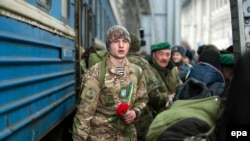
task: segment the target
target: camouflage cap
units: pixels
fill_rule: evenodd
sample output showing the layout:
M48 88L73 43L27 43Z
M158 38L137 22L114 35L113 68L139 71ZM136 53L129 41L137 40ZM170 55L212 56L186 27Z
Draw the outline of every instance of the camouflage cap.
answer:
M130 43L131 42L130 35L126 28L122 26L118 25L113 25L115 26L110 27L106 33L106 41L109 43L114 40L121 38L127 39Z
M151 52L154 52L158 50L166 49L170 49L170 44L167 42L162 42L160 43L151 45Z
M132 33L130 33L131 43L129 51L131 52L135 51L135 52L140 50L140 41L138 37L137 38L136 34Z

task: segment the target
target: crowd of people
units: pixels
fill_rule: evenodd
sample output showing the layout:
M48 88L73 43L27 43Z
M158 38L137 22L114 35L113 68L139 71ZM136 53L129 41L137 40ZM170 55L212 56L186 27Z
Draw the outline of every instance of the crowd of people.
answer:
M231 115L233 111L235 114L239 108L239 104L234 107L230 104L236 99L240 103L242 98L238 96L234 96L237 92L236 87L241 83L241 78L245 78L242 84L242 88L238 92L243 97L249 78L243 76L240 71L247 73L249 65L244 62L248 57L243 57L235 72L235 60L232 50L220 50L215 45L209 44L200 46L196 53L183 44L177 45L172 45L167 42L160 42L151 45L151 55L146 57L139 54L140 48L140 41L136 34L128 32L126 28L119 25L114 25L107 30L106 37L107 56L84 72L82 90L79 96L80 101L77 106L77 111L73 123L72 136L74 141L99 141L104 140L130 141L173 140L177 137L182 137L180 140L209 132L210 134L205 137L208 140L225 140L225 127L229 122L240 123L249 123L249 112ZM188 117L192 120L186 118L187 112L182 112L178 113L179 119L185 118L185 122L181 122L169 128L164 125L167 120L172 123L175 113L179 112L176 107L181 107L179 103L183 101L188 103L188 100L199 100L211 98L220 101L211 112L222 116L210 118L208 124L205 123L196 117ZM165 120L161 124L157 121ZM247 103L247 99L241 102ZM186 126L193 127L192 129Z

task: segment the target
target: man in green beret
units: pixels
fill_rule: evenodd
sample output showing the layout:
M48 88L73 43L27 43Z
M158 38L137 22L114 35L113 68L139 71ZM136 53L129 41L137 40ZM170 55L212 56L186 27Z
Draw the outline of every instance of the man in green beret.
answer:
M140 49L140 41L138 37L134 33L130 33L131 43L131 44L128 55L127 56L129 61L141 67L143 71L145 78L146 82L147 94L149 98L149 102L147 104L146 108L144 108L140 117L135 121L135 125L137 132L137 137L138 141L145 141L146 134L149 127L154 118L153 114L154 115L160 111L164 109L168 99L167 98L167 92L161 90L166 88L160 88L160 79L157 78L155 71L151 70L153 69L146 59L142 58L138 53Z
M226 86L226 90L228 89L230 84L231 84L231 82L234 72L234 56L230 53L225 53L220 55L220 59L221 71L225 79L227 87Z
M152 114L153 119L161 112L168 109L169 106L175 94L175 92L182 83L182 82L179 76L177 67L170 61L171 55L171 51L170 44L167 42L162 42L157 44L153 44L151 47L151 57L149 61L150 65L150 70L153 74L148 74L144 76L154 76L157 81L156 82L158 83L154 83L154 87L151 91L147 89L148 90L148 94L149 100L146 109L145 115L148 114ZM145 120L149 126L145 129L147 134L149 127L153 120L149 121ZM143 116L139 119L141 120L144 119ZM137 125L136 123L136 127L138 131Z
M182 85L182 82L178 74L178 70L176 66L170 61L171 55L171 51L170 44L167 42L159 42L161 43L153 44L151 47L151 59L149 62L158 79L160 80L161 92L165 92L166 93L166 97L171 100L174 96L175 92L180 85ZM161 110L157 112L159 112L162 110L160 109L157 110Z
M182 83L182 82L178 74L178 69L170 62L171 52L169 43L163 42L165 43L161 43L152 45L152 54L149 64L144 61L145 59L136 58L129 53L128 57L129 61L136 64L140 66L144 72L146 81L147 92L149 99L147 105L144 109L140 118L135 121L135 124L137 132L138 141L142 141L146 140L146 135L149 127L156 115L162 111L167 109L167 105L174 95L176 90ZM131 48L134 48L132 44L133 41L131 37Z

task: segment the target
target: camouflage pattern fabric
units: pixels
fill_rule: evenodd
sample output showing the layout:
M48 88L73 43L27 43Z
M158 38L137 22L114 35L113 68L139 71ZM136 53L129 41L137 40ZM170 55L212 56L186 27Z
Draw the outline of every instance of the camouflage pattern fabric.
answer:
M99 81L99 63L95 64L84 76L84 88L81 94L81 99L80 103L77 108L77 112L74 118L73 127L73 131L72 136L74 141L81 141L85 140L94 141L136 141L137 137L136 130L134 124L127 125L117 116L115 112L116 108L121 102L125 102L128 96L127 89L130 82L133 81L135 85L134 84L133 94L131 100L131 109L138 111L138 118L140 118L141 112L144 107L145 107L148 100L146 89L146 84L144 75L140 68L141 77L137 78L135 73L136 73L131 63L126 59L125 64L125 71L124 75L120 75L117 71L117 69L111 62L108 57L106 60L106 72L104 82L104 88L100 90Z
M147 60L146 60L139 56L134 53L129 53L128 56L129 61L141 67L144 71L146 81L147 89L149 100L147 104L147 106L143 111L141 117L136 120L135 124L137 132L138 140L145 140L146 135L149 127L155 116L155 115L164 110L165 110L165 106L168 99L168 94L170 94L168 89L164 82L161 78L157 71L153 68L150 65Z
M177 67L171 62L169 62L168 66L166 68L162 68L156 64L155 60L152 60L150 63L150 64L155 72L156 72L157 75L158 73L157 78L158 78L162 80L162 82L164 82L168 90L167 92L168 94L172 94L175 93L179 86L181 86L183 83L180 78L179 76Z
M153 107L157 109L160 107L164 107L165 106L168 94L168 90L166 86L162 83L160 82L161 80L159 76L157 78L157 73L150 65L147 60L146 60L139 56L133 55L129 55L128 58L130 62L135 64L139 66L143 69L143 72L145 77L147 88L147 92L149 97L149 101L148 103Z
M179 76L177 67L173 67L173 68L167 71L168 72L167 75L166 74L164 78L163 78L169 90L170 94L175 93L178 87L182 85L183 83L180 78Z

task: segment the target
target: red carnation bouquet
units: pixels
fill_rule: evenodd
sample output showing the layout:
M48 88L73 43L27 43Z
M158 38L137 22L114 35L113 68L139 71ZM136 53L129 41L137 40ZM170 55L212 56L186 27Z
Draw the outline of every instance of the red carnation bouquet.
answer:
M134 83L133 80L129 85L129 94L127 100L127 102L124 102L120 103L116 109L116 113L117 117L121 117L120 118L129 110L131 105L130 106L133 91L133 87ZM131 130L131 126L129 125L125 125L124 132L123 131L124 136L128 136L127 137L131 136L132 131Z
M132 81L129 85L129 94L126 101L128 102L121 102L116 109L116 115L113 117L108 119L108 122L111 122L119 118L117 117L121 117L120 118L129 110L131 105L130 106L132 96L133 88L133 86L134 82Z
M116 108L116 114L120 117L124 115L130 107L131 97L132 99L133 88L134 82L132 81L129 85L129 93L127 101L129 101L127 103L123 102Z
M120 104L116 109L116 114L120 117L122 117L130 107L131 106L127 103L124 102Z
M116 112L117 116L121 118L127 111L128 109L129 111L130 105L127 103L123 102L120 104L119 105L116 109ZM125 124L125 129L124 127L123 135L128 137L131 136L132 130L131 132L130 125Z

